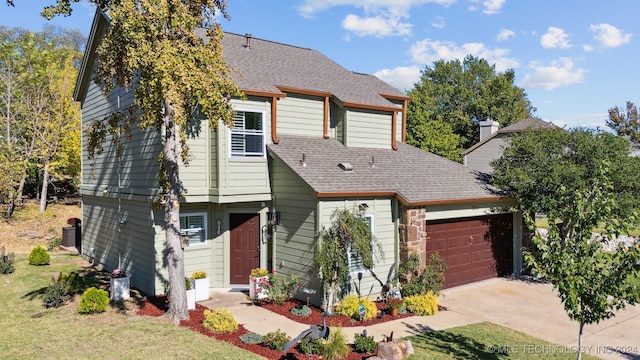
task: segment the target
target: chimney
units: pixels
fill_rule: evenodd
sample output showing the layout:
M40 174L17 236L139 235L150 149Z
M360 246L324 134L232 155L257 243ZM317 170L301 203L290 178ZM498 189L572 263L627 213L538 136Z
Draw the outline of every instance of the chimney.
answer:
M244 46L247 50L250 50L251 48L251 39L252 35L250 33L246 33L245 35L246 43Z
M490 118L487 119L487 120L479 122L480 130L480 141L482 141L498 131L499 126L498 122L494 121Z

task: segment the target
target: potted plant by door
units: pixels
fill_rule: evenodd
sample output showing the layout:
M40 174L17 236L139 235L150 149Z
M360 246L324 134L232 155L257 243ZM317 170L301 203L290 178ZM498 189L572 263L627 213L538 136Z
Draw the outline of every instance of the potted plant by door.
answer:
M263 285L268 279L268 270L261 268L255 268L251 270L249 281L249 295L251 300L260 300L268 298L268 291Z
M191 278L194 279L195 295L195 300L200 301L209 299L209 281L206 272L202 271L197 271L192 274Z
M110 300L118 301L121 300L125 300L130 298L130 279L127 273L126 269L117 268L111 272L110 281Z
M192 279L185 277L185 285L186 289L187 297L188 310L194 310L196 307L196 291L193 285L192 284Z
M398 316L400 308L403 306L403 300L401 299L392 297L387 299L387 308L391 316L396 317Z

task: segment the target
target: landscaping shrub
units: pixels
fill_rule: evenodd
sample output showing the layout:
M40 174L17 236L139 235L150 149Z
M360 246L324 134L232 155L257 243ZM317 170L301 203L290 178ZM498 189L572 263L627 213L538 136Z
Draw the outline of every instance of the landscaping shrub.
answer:
M281 305L292 297L294 293L300 285L296 276L292 275L288 277L274 272L268 275L268 280L261 285L268 291L269 300Z
M248 333L240 336L240 340L244 343L251 344L259 344L263 342L263 339L261 335L256 333Z
M82 294L82 298L79 305L79 313L83 314L87 314L100 313L105 311L109 303L109 296L107 291L93 287L91 287Z
M29 264L39 266L44 265L48 265L50 262L50 256L47 252L41 245L38 245L32 249L30 253L28 258Z
M67 289L67 294L72 295L82 292L84 285L84 279L75 271L68 274L60 273L59 281L63 282Z
M339 315L343 315L351 317L353 319L360 320L360 313L359 308L362 303L365 309L365 313L364 320L375 318L377 315L378 310L375 303L367 298L361 298L356 295L347 295L340 301L336 308L335 313Z
M322 339L315 339L308 341L304 340L306 339L305 337L298 345L298 347L299 351L303 353L308 355L315 354L321 354L323 349L324 343Z
M59 279L52 278L53 284L48 286L43 296L43 306L47 308L57 308L63 306L70 297L67 284L62 280L62 274L57 278Z
M51 251L58 247L62 245L62 238L60 237L53 237L47 244L47 251Z
M312 310L307 306L303 305L299 307L293 307L290 311L293 315L301 317L306 317L311 315L312 314Z
M431 292L423 295L415 295L404 298L405 303L408 311L421 316L427 315L431 315L436 314L438 310L437 297Z
M284 332L279 329L276 331L270 332L266 334L262 337L263 344L271 348L272 349L282 351L285 344L292 339Z
M401 274L407 274L411 277L402 284L401 293L403 298L414 295L421 295L426 294L430 291L434 294L438 294L444 282L444 273L446 269L446 265L441 257L436 253L432 254L426 266L420 272L420 258L418 254L412 253L407 261L402 264L399 270Z
M338 327L335 331L330 334L328 341L324 343L321 354L322 357L327 360L338 360L346 358L350 354L351 350L349 346L346 341L346 337L342 331L342 327Z
M212 310L205 310L204 315L203 326L209 330L215 333L224 333L233 332L238 329L238 323L234 317L229 309L223 308Z
M374 351L377 347L377 342L375 341L373 336L366 336L362 334L356 333L354 340L354 348L357 352L362 353L370 353Z
M6 254L6 250L4 246L3 246L1 247L0 248L0 274L9 274L14 272L15 268L14 264L15 260L15 254L13 253Z

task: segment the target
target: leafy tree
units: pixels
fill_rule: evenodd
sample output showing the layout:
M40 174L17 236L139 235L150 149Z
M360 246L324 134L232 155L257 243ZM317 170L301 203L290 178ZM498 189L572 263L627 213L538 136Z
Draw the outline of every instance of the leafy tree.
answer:
M330 227L321 231L314 256L314 263L317 269L323 286L324 296L323 307L326 312L331 313L336 295L340 290L348 284L350 271L347 257L349 252L354 257L362 261L362 265L368 270L372 269L374 264L372 244L372 237L370 226L361 210L355 209L336 209L331 216L332 221ZM383 257L381 252L378 257ZM379 250L379 246L374 246Z
M514 85L515 74L512 69L501 73L496 72L495 65L491 65L485 60L468 55L461 63L458 59L449 61L437 60L432 67L427 67L423 72L420 80L408 94L412 99L408 106L407 117L407 143L434 152L460 162L462 151L479 141L479 131L478 122L490 118L499 122L501 126L506 126L530 116L534 110L523 89ZM447 129L439 125L429 125L430 122L437 122L450 124L453 134L459 136L456 151L451 150L451 143L455 140ZM430 139L428 131L443 130L446 137L444 149L442 143Z
M612 175L611 179L615 181L615 195L624 206L617 209L622 213L627 213L637 207L638 203L634 196L640 189L640 184L637 180L639 175L627 176L639 173L637 169L624 174L625 169L631 169L633 164L637 164L637 160L628 156L628 142L624 139L612 134L581 128L567 130L557 128L533 130L512 135L500 158L492 162L494 172L491 181L496 187L502 189L507 195L519 198L521 208L531 214L541 213L557 217L557 212L568 206L566 197L559 196L563 187L568 191L577 191L591 187L602 161L607 161L611 164Z
M135 97L134 107L123 114L114 114L104 129L99 127L100 119L94 122L93 131L88 131L90 152L97 153L106 139L105 134L120 134L115 141L127 140L129 128L136 123L140 129L157 129L165 145L159 157L160 163L158 204L163 204L166 241L166 258L172 295L170 306L165 316L176 322L188 318L184 272L184 254L181 246L179 216L181 190L179 172L179 160L188 165L187 122L196 107L208 118L212 129L216 129L219 121L228 125L233 122L233 109L228 100L233 96L243 96L233 80L229 68L223 59L220 43L223 33L216 19L217 12L228 18L225 0L156 0L152 1L124 0L91 0L92 3L107 11L110 19L110 26L97 50L98 58L97 74L107 94L118 85L130 89ZM70 5L81 0L58 0L56 4L44 9L43 15L49 17L60 14L68 16L71 12ZM202 28L206 29L206 42L197 31Z
M632 142L637 144L640 143L640 119L637 106L632 101L627 101L626 106L624 110L616 106L608 110L609 118L605 121L606 125L615 131L619 135L628 137Z
M640 289L629 281L630 277L640 275L640 241L636 240L634 245L627 247L620 245L613 251L604 251L602 246L621 234L627 234L637 221L636 213L621 216L617 216L613 185L608 178L609 169L606 161L600 161L591 185L576 190L561 186L557 194L560 203L565 205L558 208L549 215L549 223L558 225L549 227L547 239L538 234L532 238L536 248L533 252L525 251L525 259L533 268L534 274L552 283L563 303L568 316L579 323L578 345L581 350L583 329L586 324L596 323L615 316L615 311L624 308L627 304L634 305L640 301ZM603 223L605 228L600 238L593 238L593 230ZM535 231L535 226L531 218L527 217L531 229ZM581 358L580 350L577 359Z

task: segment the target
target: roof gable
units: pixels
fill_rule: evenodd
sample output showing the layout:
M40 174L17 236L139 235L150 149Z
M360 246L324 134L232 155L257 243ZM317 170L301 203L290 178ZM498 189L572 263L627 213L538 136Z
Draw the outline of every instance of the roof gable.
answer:
M484 144L501 135L525 131L526 130L531 130L547 128L556 128L557 126L549 122L531 117L529 117L503 128L492 134L481 141L477 143L468 149L463 152L464 156L472 152Z

